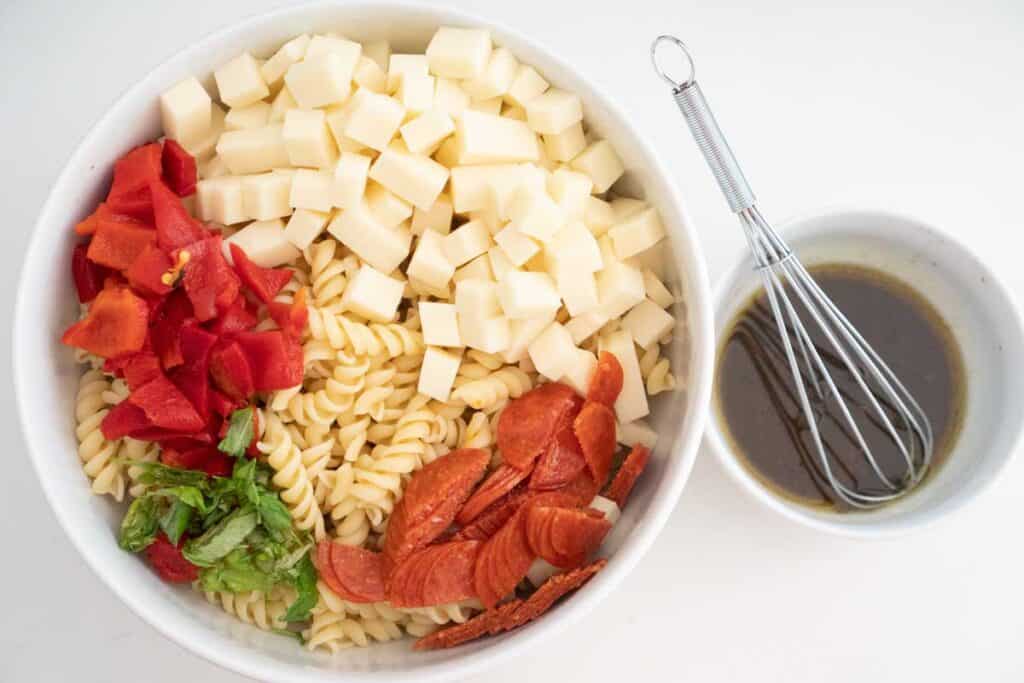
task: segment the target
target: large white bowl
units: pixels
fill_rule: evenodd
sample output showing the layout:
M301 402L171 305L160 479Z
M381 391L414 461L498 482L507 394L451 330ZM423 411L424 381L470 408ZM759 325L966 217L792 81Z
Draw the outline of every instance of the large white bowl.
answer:
M129 607L165 635L211 661L263 681L398 680L450 680L477 671L554 634L580 618L621 581L649 547L672 510L691 470L707 411L713 364L712 319L706 276L692 224L676 191L653 151L612 101L562 61L519 34L481 19L438 8L387 3L317 4L280 10L243 21L210 36L173 57L123 95L80 144L54 186L35 227L21 279L14 328L14 371L20 414L30 454L48 500L69 537L95 572ZM589 125L613 143L630 171L624 183L659 208L671 236L670 279L684 292L685 306L678 307L679 327L670 354L685 390L656 400L653 421L661 436L653 461L606 547L611 559L606 569L576 595L535 623L516 632L446 651L414 653L408 641L347 651L334 658L309 653L292 641L240 623L204 602L197 592L164 584L136 557L117 549L114 533L124 510L90 493L77 459L72 404L80 371L58 337L77 314L68 266L73 243L72 224L92 210L108 188L113 161L130 148L159 135L158 94L190 73L203 77L245 49L261 55L291 36L308 31L336 31L357 40L389 39L398 51L422 51L435 29L441 24L490 26L496 42L506 46L555 84L581 95Z

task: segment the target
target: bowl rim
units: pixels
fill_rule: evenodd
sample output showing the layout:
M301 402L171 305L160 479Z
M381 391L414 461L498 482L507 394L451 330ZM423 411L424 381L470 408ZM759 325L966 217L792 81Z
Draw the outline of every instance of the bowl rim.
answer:
M224 39L275 19L338 6L330 0L314 0L241 17L176 50L118 96L88 130L65 161L35 221L19 276L13 318L12 360L17 413L30 460L50 508L67 537L93 572L132 612L172 642L222 668L262 680L338 681L345 680L453 680L484 670L577 622L625 578L650 548L677 503L698 454L710 402L715 348L712 299L703 251L691 215L675 181L646 133L631 124L621 106L590 78L570 65L558 52L499 21L429 2L415 3L398 0L357 0L344 5L354 10L430 13L438 16L438 21L484 26L511 37L579 80L610 117L624 124L640 145L650 172L664 179L665 199L683 218L676 233L687 238L687 249L692 251L687 305L692 343L691 382L688 386L691 431L679 434L675 448L665 456L681 461L674 478L652 497L645 514L599 576L558 610L560 616L539 621L504 637L500 648L488 647L405 671L346 671L306 668L264 657L260 660L211 646L202 638L203 628L175 631L160 620L160 602L122 592L97 556L72 532L75 526L71 509L63 506L44 474L44 443L28 428L32 423L27 397L32 378L19 360L32 353L20 330L30 321L33 301L26 285L33 263L39 260L53 236L43 234L40 228L55 221L60 190L71 183L70 170L94 143L106 121L150 84L193 55Z
M712 452L734 483L762 506L790 521L818 531L860 540L891 538L922 530L947 520L973 503L1001 478L1024 439L1024 424L1016 425L1011 443L989 475L970 490L950 497L931 514L883 519L867 524L851 524L838 515L833 519L826 519L806 513L789 504L750 474L726 438L713 404L713 379L709 411L702 445ZM985 273L992 291L1007 304L1012 314L1003 322L1017 338L1024 339L1024 317L1016 299L983 259L960 237L935 223L905 211L851 203L838 203L797 213L778 224L778 232L790 244L820 236L824 233L814 222L848 216L855 216L875 222L892 221L900 223L906 229L917 230L936 240L948 244ZM717 368L718 333L717 322L721 314L734 310L738 303L728 295L750 257L745 244L714 286L712 297L715 314L716 372Z

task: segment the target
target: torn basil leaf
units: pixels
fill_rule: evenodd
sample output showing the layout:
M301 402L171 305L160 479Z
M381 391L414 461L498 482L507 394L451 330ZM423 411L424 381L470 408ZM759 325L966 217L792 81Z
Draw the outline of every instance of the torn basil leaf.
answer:
M248 407L236 410L231 415L228 431L218 446L218 450L237 458L242 458L252 441L254 433L253 426L253 407Z
M132 502L121 524L118 543L121 548L130 552L140 552L152 543L158 530L158 513L156 501L152 496L145 495Z
M193 518L194 508L179 499L174 499L161 516L159 520L160 528L168 538L173 545L177 545L181 537L188 528Z
M209 567L235 549L258 526L258 515L252 507L248 506L236 510L198 537L187 542L183 551L184 557L194 564L201 567Z
M294 586L297 592L296 600L289 607L284 618L287 622L303 621L309 618L310 612L317 602L318 598L318 593L316 585L317 575L308 550L296 566L297 571L294 582Z

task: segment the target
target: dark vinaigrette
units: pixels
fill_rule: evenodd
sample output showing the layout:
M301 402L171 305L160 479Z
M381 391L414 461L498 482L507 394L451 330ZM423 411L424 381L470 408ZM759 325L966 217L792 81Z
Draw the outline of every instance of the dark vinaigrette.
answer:
M834 494L823 475L811 434L804 417L786 358L779 345L774 351L766 339L779 340L774 319L763 291L737 316L719 353L715 392L716 405L733 445L758 479L783 495L806 505L849 511L849 507ZM922 296L900 281L878 271L853 265L831 264L809 269L817 282L901 380L930 419L936 440L931 474L952 447L961 423L966 389L960 351L945 322ZM905 459L870 408L865 397L807 312L791 297L883 473L898 481L906 471ZM813 401L824 446L832 454L832 470L843 483L862 494L886 491L854 441L843 432L844 419L832 401ZM807 384L809 398L816 396Z

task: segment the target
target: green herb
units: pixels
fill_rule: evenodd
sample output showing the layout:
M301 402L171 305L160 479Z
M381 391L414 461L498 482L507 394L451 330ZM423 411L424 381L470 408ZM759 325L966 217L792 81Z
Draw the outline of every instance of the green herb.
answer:
M262 523L269 531L280 533L291 529L292 522L290 512L277 495L269 492L264 492L259 494L256 504Z
M293 631L288 629L272 629L272 632L279 635L296 639L300 644L305 644L305 639L301 632L297 631Z
M284 618L287 622L304 621L309 618L310 612L317 602L318 592L316 586L317 574L308 550L296 567L296 573L294 585L298 594L296 599L289 608Z
M188 528L193 518L194 512L194 508L185 503L180 499L174 499L161 516L159 522L160 528L168 538L172 544L177 545L181 537Z
M208 485L209 477L203 472L170 467L156 462L151 463L138 463L137 465L142 471L138 479L139 483L149 486L169 487L182 486L189 486L196 487L201 489Z
M158 527L158 513L155 499L151 496L145 495L132 502L122 522L119 535L119 545L122 549L132 552L140 552L152 543L156 535Z
M249 505L236 510L220 521L217 525L210 528L200 536L187 542L183 550L183 555L192 563L201 567L209 567L232 551L258 526L258 515Z
M152 494L166 497L174 499L202 513L207 509L206 502L206 498L203 492L200 488L192 486L178 486L154 490Z
M228 431L223 439L218 445L218 449L237 458L242 458L253 439L253 408L249 406L235 411L231 414Z

